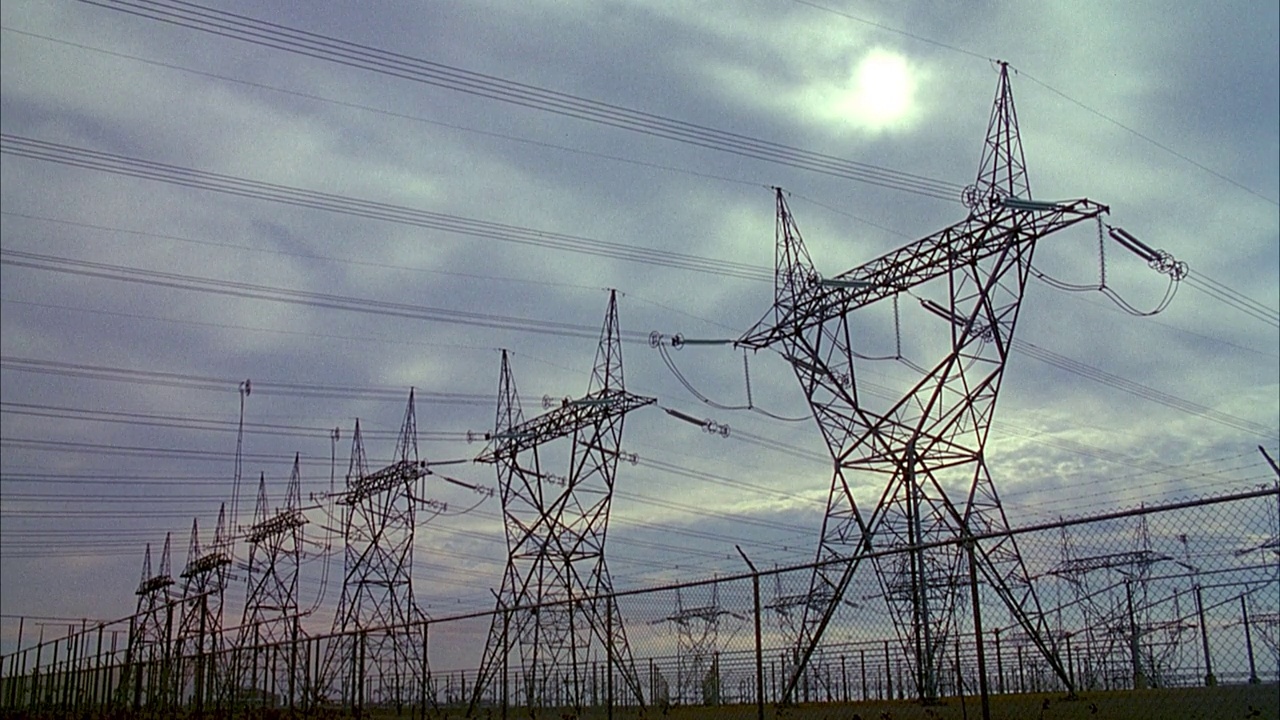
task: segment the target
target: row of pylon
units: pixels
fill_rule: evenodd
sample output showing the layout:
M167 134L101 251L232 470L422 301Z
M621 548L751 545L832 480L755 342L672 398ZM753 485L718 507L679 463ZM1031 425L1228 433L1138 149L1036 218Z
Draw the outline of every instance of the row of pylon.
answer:
M970 211L965 220L829 280L820 279L780 189L777 193L775 298L769 313L733 344L746 350L778 349L793 367L835 465L809 591L797 599L791 668L784 696L790 698L863 559L870 558L905 651L915 659L913 678L920 699L936 699L938 664L956 628L960 593L972 589L975 631L982 633L976 594L980 577L1067 687L1072 687L1003 511L984 450L1037 241L1110 210L1088 199L1050 202L1032 201L1006 63L999 63L1000 79L976 180L962 198ZM645 703L605 565L604 549L625 414L657 401L628 393L624 388L615 293L611 295L588 392L532 419L524 419L507 355L503 353L494 430L478 460L496 466L509 553L471 704L478 705L506 653L518 653L531 708L555 671L602 659L639 704ZM345 575L335 631L408 624L422 618L413 600L410 572L416 496L408 490L431 474L429 465L418 459L411 400L394 465L372 473L365 468L357 430L345 495ZM848 323L851 311L899 296L934 280L947 282L948 302L920 301L943 322L949 349L885 409L873 409L858 389L858 352ZM296 562L302 515L286 502L285 515L260 516L250 531L250 597L242 630L294 618L284 629L297 633ZM372 651L374 663L413 667L426 664L420 649L392 639ZM573 438L567 474L546 471L538 448L561 438ZM886 481L875 507L858 507L853 492L863 477ZM335 656L334 666L354 666L353 645ZM883 550L903 550L892 562L877 560ZM260 585L254 585L255 552L261 559ZM536 605L541 612L515 612Z

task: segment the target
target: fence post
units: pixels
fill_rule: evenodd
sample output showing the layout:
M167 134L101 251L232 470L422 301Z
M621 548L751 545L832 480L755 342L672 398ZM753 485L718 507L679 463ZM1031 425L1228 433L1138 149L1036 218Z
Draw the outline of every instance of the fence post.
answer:
M1242 615L1242 622L1245 632L1246 646L1250 671L1249 684L1260 684L1260 679L1257 673L1253 649L1246 599L1245 594L1241 594L1240 598Z
M87 626L87 620L83 620L80 633L81 637L77 653L78 654L75 691L76 695L75 706L78 711L87 708L87 697L86 682L90 676L88 672L88 646L89 636Z
M18 709L21 705L21 699L25 698L27 689L26 671L27 651L22 648L22 644L25 625L25 616L20 616L17 640L17 644L15 647L15 656L19 650L22 653L20 674L22 678L21 686L22 690L21 696L15 690L14 699L10 706L11 709Z
M1130 641L1130 650L1133 678L1133 690L1146 688L1146 678L1141 666L1139 647L1139 637L1134 610L1131 581L1126 580L1125 584L1127 605L1129 619Z
M509 677L509 657L510 653L509 640L509 631L510 611L505 606L500 603L500 607L503 614L503 632L502 636L503 658L502 678L501 715L502 720L507 720L508 714L509 693L508 689Z
M757 711L757 720L764 720L765 715L764 704L763 658L760 586L758 570L739 546L735 545L735 547L752 572L753 602L753 609L755 640L756 687Z
M894 695L893 689L892 668L891 664L888 640L884 640L883 644L885 663L886 684L887 694L887 699L893 699Z
M848 687L846 657L843 653L840 657L841 679L841 692L838 697L842 697L844 702L848 703L850 700L850 695Z
M1005 679L1000 639L1001 628L998 627L993 630L996 654L998 682L998 690L1000 694L1006 694L1006 689Z
M975 548L976 542L970 537L966 542L967 550L974 624L974 630L977 658L980 700L983 720L990 720L990 710L989 693L983 636L981 608L975 557ZM959 661L959 646L957 637L957 664Z
M607 719L613 720L614 701L613 672L614 655L616 651L613 629L613 612L616 596L610 595L606 602L606 623L608 642L608 646L606 654L606 668L607 672L606 687ZM580 693L580 689L575 687L575 696ZM576 699L577 705L581 704L580 699Z
M287 684L288 698L288 708L290 716L293 716L295 709L295 695L297 691L298 667L298 642L300 629L299 617L295 614L292 620L290 650L290 655L288 663L288 671L289 675Z
M864 703L868 698L868 691L866 667L866 653L865 649L860 649L861 681L861 699Z
M302 684L301 695L299 699L299 703L303 712L309 711L314 693L312 675L312 643L310 639L303 639L303 646L302 669Z
M365 681L365 658L367 638L367 631L361 631L359 635L358 662L356 676L356 685L355 716L358 718L362 717L364 701Z
M1068 675L1071 685L1068 689L1069 691L1069 697L1074 697L1076 681L1075 674L1075 668L1071 645L1071 633L1064 634L1064 647L1066 655Z
M1210 687L1216 686L1217 681L1212 669L1211 660L1200 585L1198 583L1195 588L1195 595L1197 611L1199 621L1205 668L1205 675L1204 679L1205 685Z
M118 638L119 630L113 630L111 637L111 647L110 654L103 680L103 701L106 709L111 710L116 706L119 692L115 679L119 672L119 666L117 662Z
M425 719L428 715L427 706L427 687L429 672L429 659L428 655L429 645L429 625L424 618L422 629L422 660L419 675L419 704L421 717Z
M69 624L64 657L63 670L60 684L58 705L64 713L71 709L74 662L76 654L76 646L78 639L74 632L74 625Z

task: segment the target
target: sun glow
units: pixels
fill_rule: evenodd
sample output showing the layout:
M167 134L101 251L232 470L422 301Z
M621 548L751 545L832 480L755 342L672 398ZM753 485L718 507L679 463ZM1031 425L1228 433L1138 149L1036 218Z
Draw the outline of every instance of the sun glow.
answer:
M871 130L881 130L903 122L912 110L916 81L905 58L895 53L877 49L864 56L853 69L847 85L836 92L828 109L829 113L840 117L846 122Z

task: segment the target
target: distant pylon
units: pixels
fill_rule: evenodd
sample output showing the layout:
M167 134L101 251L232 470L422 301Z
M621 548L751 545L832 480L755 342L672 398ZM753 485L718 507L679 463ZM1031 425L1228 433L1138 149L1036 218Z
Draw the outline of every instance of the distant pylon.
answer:
M721 620L726 615L741 619L739 615L723 608L718 601L718 584L712 584L710 604L688 606L685 602L680 588L676 589L676 607L674 612L658 622L669 623L675 627L678 640L677 665L677 702L684 704L718 705L722 700L721 680L717 663L719 648L718 642Z
M329 643L324 664L322 692L339 691L345 702L357 708L372 702L398 708L410 703L436 702L425 654L423 629L411 627L427 619L414 600L412 573L417 505L431 503L422 488L424 478L431 474L426 461L419 459L414 394L411 390L392 465L369 472L358 419L355 425L346 487L335 502L345 508L343 525L345 542L344 581L338 611L334 618L333 632L341 634Z
M284 505L273 512L268 503L264 475L260 477L253 524L245 530L245 539L249 546L249 558L246 566L248 585L245 607L237 641L238 698L265 704L293 706L297 700L302 678L298 657L298 642L301 636L298 596L298 578L302 545L302 527L308 522L300 509L300 457L296 454L286 492Z
M642 707L645 701L605 561L605 540L626 413L657 401L625 391L616 292L611 292L587 394L580 399L565 399L547 412L525 422L506 351L502 353L497 414L487 449L476 460L496 466L509 553L495 612L472 695L471 713L483 702L497 671L510 656L518 660L526 702L530 708L560 702L580 710L589 697L593 663L605 661L606 699L612 698L614 676L620 677L628 694ZM557 476L543 468L544 444L571 437L566 476Z
M135 615L131 620L126 657L118 688L121 703L137 713L144 704L150 707L162 706L172 701L172 641L174 626L174 603L170 601L169 589L174 583L170 569L170 535L166 534L158 573L152 574L150 543L146 545L140 582L135 592L138 598Z
M183 581L181 595L184 607L178 635L179 657L184 663L179 697L185 697L186 683L190 680L191 702L197 713L203 712L205 706L220 686L217 670L221 655L222 644L222 617L223 597L227 579L227 570L232 561L226 550L225 502L220 508L212 545L208 553L202 550L199 535L198 521L193 519L187 562L180 576Z

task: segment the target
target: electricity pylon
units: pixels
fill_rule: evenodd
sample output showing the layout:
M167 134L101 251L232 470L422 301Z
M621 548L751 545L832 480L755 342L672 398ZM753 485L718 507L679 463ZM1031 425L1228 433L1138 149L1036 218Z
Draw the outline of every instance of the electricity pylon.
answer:
M192 703L197 715L203 712L207 700L218 686L216 669L222 644L222 607L228 567L232 561L226 549L225 503L220 508L212 546L209 552L204 552L200 544L198 521L193 519L192 529L186 565L180 574L184 609L178 635L179 657L186 664L179 689L179 700L184 697L186 678L190 676L192 683Z
M676 611L656 622L671 623L676 629L678 641L677 662L677 702L710 705L719 705L721 700L721 686L717 663L719 651L718 639L721 620L726 615L742 620L742 616L725 609L718 603L718 584L713 584L710 604L686 607L680 589L676 589Z
M327 648L322 686L339 686L346 702L357 707L374 700L401 708L406 702L435 700L429 685L424 636L418 638L409 626L427 619L414 601L412 578L416 506L427 502L420 487L425 477L431 474L426 461L419 459L414 396L412 389L392 464L373 472L369 472L358 419L355 426L345 489L335 501L345 507L343 529L345 545L343 590L332 628L336 636ZM365 687L372 688L375 697L365 697Z
M252 690L255 700L266 700L273 705L282 694L286 705L291 707L297 698L300 670L297 654L300 636L298 580L302 543L302 527L308 522L300 508L300 457L296 455L286 492L284 506L271 511L267 498L264 475L260 477L253 525L245 530L245 540L250 545L247 567L248 589L237 645L239 660L237 692Z
M519 659L528 708L551 705L559 695L580 712L584 702L593 660L606 661L607 699L612 700L614 674L620 676L627 690L642 707L645 702L605 562L605 542L626 413L657 401L625 391L615 290L611 293L587 394L578 399L566 399L546 413L525 421L506 351L502 353L497 412L493 434L488 435L489 446L475 460L496 466L509 554L494 616L472 696L471 712L480 704L490 683L512 653ZM561 477L544 470L542 446L565 437L572 440L567 474Z
M1001 63L998 89L976 182L964 191L967 219L828 280L818 276L780 189L777 194L775 303L765 317L737 341L736 346L758 350L777 346L794 369L835 464L817 554L818 565L812 576L792 669L783 694L788 702L863 557L872 552L902 550L873 563L905 651L915 659L913 674L920 699L936 698L941 657L953 628L956 599L968 553L980 577L999 597L1069 690L1072 686L1013 538L1007 535L972 542L973 538L1009 528L988 469L984 449L1037 240L1081 222L1101 217L1109 208L1086 199L1046 202L1032 201L1006 64ZM946 282L949 303L921 302L945 321L950 343L945 355L888 408L874 410L859 391L849 314L933 280ZM855 474L885 479L883 494L869 515L854 502Z
M166 535L158 573L152 574L150 543L146 545L140 583L135 592L138 598L135 615L131 619L126 657L119 686L120 703L131 708L136 714L144 703L151 706L163 703L168 697L171 686L172 637L174 604L170 600L169 588L174 584L170 568L170 534Z

